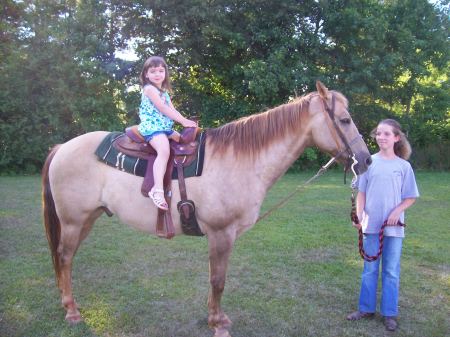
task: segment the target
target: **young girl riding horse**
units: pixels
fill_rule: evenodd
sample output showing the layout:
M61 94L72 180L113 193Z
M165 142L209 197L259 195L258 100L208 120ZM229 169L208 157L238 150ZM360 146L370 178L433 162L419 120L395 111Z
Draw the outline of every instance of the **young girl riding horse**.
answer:
M143 87L139 111L140 123L138 129L141 134L148 143L154 148L157 153L153 168L154 181L154 185L150 191L149 196L156 206L164 210L168 210L168 205L164 197L163 180L170 152L169 139L173 139L179 141L180 134L173 130L174 121L179 123L185 127L196 127L197 123L184 117L174 107L168 93L171 89L168 67L164 59L158 56L152 56L146 60L140 75L140 80Z

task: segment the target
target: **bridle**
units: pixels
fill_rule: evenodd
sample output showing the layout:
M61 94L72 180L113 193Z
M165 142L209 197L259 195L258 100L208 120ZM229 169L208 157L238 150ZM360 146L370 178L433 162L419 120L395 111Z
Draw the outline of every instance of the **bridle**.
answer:
M331 93L331 107L328 106L326 99L322 99L324 110L327 114L332 124L332 128L327 118L327 124L330 131L336 144L338 149L341 147L337 139L339 137L341 141L344 145L344 149L340 150L333 158L337 158L341 157L344 153L348 153L347 159L355 158L355 155L351 149L351 147L354 143L362 138L360 134L353 139L349 142L335 120L335 114L336 98L334 94L335 93ZM346 166L346 171L348 168Z
M338 136L344 145L344 149L340 150L332 159L336 159L342 156L346 153L347 154L346 161L344 169L344 185L346 182L346 178L350 165L354 174L353 180L355 180L357 175L354 170L354 166L358 163L356 159L355 155L351 149L351 146L356 142L362 139L362 135L359 134L349 142L340 128L337 123L335 117L335 113L336 99L334 93L331 93L331 108L327 105L326 99L322 99L324 110L327 114L329 118L326 119L329 130L332 135L338 149L341 147L338 141ZM330 120L333 125L330 126Z

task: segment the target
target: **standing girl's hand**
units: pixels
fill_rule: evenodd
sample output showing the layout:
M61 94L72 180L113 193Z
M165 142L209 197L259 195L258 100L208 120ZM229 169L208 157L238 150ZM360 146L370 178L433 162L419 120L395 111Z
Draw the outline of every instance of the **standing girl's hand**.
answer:
M358 224L352 221L352 226L359 230L362 226L362 225L358 223Z
M411 206L415 202L416 198L405 198L389 215L387 222L388 225L397 225L400 218L401 213Z
M387 225L389 226L393 226L397 225L398 222L400 218L400 212L398 212L395 210L393 211L392 211L387 220Z

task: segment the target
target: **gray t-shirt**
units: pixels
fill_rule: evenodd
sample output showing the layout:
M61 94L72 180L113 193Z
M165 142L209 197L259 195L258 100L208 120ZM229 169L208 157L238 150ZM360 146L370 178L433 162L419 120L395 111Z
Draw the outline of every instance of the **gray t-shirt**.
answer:
M415 198L419 197L419 193L412 168L409 162L399 157L392 159L384 159L377 153L372 156L372 163L369 167L368 171L359 177L358 182L358 190L366 194L366 201L361 224L364 233L371 234L378 234L382 225L392 211L396 207L406 198ZM404 227L396 226L386 226L384 232L384 236L404 237ZM400 221L404 223L404 211L400 216Z

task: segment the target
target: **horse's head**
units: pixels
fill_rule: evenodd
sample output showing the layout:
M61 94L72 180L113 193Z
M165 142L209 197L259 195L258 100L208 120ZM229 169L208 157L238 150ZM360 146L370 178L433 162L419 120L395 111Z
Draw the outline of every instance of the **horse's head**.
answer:
M347 109L348 105L347 99L339 92L329 90L318 80L316 84L317 90L317 94L312 95L310 102L309 108L311 120L310 124L313 141L320 149L332 155L339 162L345 165L346 170L349 169L353 162L353 156L357 162L353 168L357 174L364 173L371 163L371 156L363 139L353 121Z

